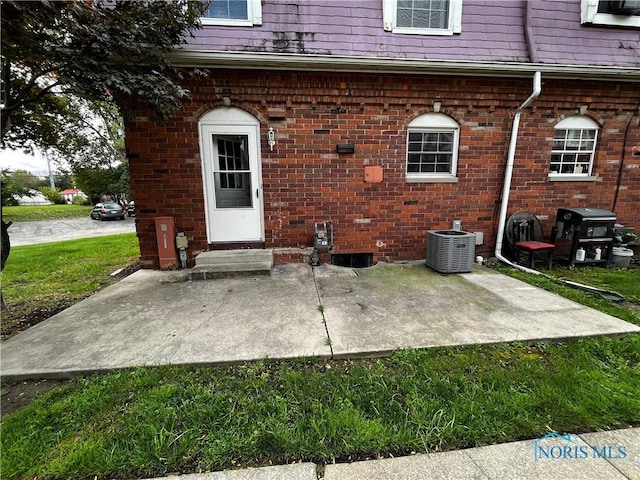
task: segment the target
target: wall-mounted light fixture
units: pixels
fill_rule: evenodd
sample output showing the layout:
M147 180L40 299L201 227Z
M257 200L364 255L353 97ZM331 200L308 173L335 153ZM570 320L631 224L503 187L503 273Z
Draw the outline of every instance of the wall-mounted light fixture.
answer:
M270 148L271 152L273 149L276 143L275 137L275 133L272 127L270 127L268 132L267 134L268 144Z

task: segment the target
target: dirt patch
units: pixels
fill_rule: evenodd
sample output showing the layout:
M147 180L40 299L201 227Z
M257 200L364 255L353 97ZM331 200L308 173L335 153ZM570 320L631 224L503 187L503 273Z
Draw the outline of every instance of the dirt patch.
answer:
M18 382L10 384L2 384L0 411L1 418L26 406L37 397L42 394L47 392L56 387L63 385L70 380L47 380L43 380Z
M130 275L139 270L140 270L140 263L139 261L135 261L128 266L119 271L118 272L118 273L114 275L112 274L113 278L121 279L126 277Z
M2 340L5 340L43 321L68 308L79 301L78 299L57 299L52 302L47 302L47 304L25 312L20 309L6 309L3 312L2 326L0 331Z

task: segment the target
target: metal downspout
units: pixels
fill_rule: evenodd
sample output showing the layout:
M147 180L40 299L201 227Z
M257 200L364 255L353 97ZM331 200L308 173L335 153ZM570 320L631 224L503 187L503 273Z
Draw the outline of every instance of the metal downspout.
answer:
M499 219L495 251L495 257L501 261L521 270L529 273L540 274L540 272L515 264L501 255L501 251L504 237L504 232L509 199L514 162L521 112L531 104L541 93L541 72L537 71L534 75L533 80L533 90L531 94L516 110L513 122L507 158Z

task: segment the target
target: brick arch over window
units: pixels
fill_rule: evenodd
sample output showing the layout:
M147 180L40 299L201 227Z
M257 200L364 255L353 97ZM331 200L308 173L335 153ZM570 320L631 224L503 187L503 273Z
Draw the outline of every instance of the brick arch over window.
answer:
M200 123L206 118L210 119L219 117L225 112L229 112L233 111L242 112L254 118L257 123L262 124L265 120L263 115L258 111L253 108L244 108L244 106L226 106L221 103L216 105L209 104L205 105L196 111L196 117ZM214 114L211 112L218 112ZM236 115L240 115L238 112Z
M424 108L418 110L414 112L415 113L405 120L405 127L421 116L433 114L438 115L443 115L452 119L456 122L461 126L465 124L464 118L460 115L458 111L450 109L443 107L442 106L439 112L435 112L432 108L428 109Z

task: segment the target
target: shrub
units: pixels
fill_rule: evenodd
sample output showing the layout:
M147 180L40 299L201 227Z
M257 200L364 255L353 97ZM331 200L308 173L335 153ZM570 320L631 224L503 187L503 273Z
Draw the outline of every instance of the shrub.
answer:
M83 206L86 205L91 205L90 200L88 197L83 197L85 196L78 195L73 198L72 203L74 205L79 205Z
M66 203L64 199L57 189L48 187L41 187L40 190L43 195L50 201L54 204L64 204Z

